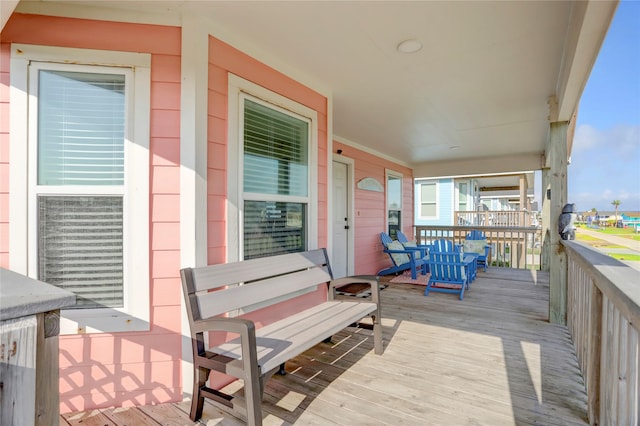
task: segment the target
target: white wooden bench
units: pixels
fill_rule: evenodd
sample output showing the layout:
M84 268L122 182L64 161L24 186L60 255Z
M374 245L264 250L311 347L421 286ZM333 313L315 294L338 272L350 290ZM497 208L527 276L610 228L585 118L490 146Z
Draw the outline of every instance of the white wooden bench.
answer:
M202 416L204 396L232 408L232 397L205 385L211 371L221 372L243 380L248 424L262 425L261 401L265 382L287 361L319 343L328 339L334 334L368 316L372 317L375 354L383 352L378 279L374 276L361 276L333 279L326 249L310 251L181 270L181 276L191 330L194 364L194 388L190 417L194 422ZM259 328L250 319L242 318L244 314L311 292L328 284L328 291L318 303ZM368 283L371 288L370 300L335 300L335 289L351 283ZM232 340L207 348L204 334L211 331L232 333ZM286 305L287 312L295 309L296 303Z

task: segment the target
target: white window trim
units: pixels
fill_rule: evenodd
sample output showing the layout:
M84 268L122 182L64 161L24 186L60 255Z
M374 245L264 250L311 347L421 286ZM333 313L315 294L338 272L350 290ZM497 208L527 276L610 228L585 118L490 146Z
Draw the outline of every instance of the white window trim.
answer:
M400 178L400 209L399 207L400 215L400 229L403 225L402 220L402 216L404 209L404 195L403 191L404 183L403 174L399 172L395 171L391 169L385 169L385 228L387 233L389 229L389 225L388 221L389 217L389 209L388 194L389 192L388 187L388 183L389 177Z
M227 226L227 262L236 261L243 258L243 232L242 209L244 198L242 187L243 177L243 166L241 154L243 147L240 142L242 138L240 132L242 126L243 104L240 100L243 94L254 97L276 107L282 108L311 120L309 147L309 179L308 198L304 198L303 202L308 202L308 209L307 246L309 250L317 248L318 242L318 207L317 184L318 144L317 137L318 133L317 112L312 109L233 74L229 73L228 78L228 139ZM298 197L289 197L290 202L301 202ZM261 195L262 200L269 196ZM232 173L235 166L237 173Z
M58 63L125 67L133 70L133 92L127 110L127 153L125 169L125 211L135 211L133 215L125 215L124 230L136 230L125 237L124 267L125 281L124 307L120 309L111 308L63 310L61 314L60 334L77 334L101 332L146 331L150 329L149 316L149 285L149 164L150 78L151 54L17 44L11 44L10 84L10 171L9 218L11 226L9 264L13 271L37 278L37 234L35 197L30 195L33 188L28 176L32 169L29 162L32 143L25 143L33 132L29 131L29 106L28 91L30 61ZM132 207L126 203L136 203Z
M440 193L439 195L440 187L440 182L419 182L420 188L418 192L419 195L418 200L418 210L419 218L421 219L434 220L438 220L440 217L439 213L440 213L439 205ZM422 210L421 205L422 207L422 195L421 186L425 184L434 184L436 189L435 194L436 192L435 200L436 212L436 216L425 216L421 215Z

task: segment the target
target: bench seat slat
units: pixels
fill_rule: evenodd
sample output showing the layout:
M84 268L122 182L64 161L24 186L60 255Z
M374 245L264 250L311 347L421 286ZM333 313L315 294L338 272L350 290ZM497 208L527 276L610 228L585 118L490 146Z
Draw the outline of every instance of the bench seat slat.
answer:
M331 277L327 270L323 268L314 268L253 282L219 291L208 292L197 296L198 304L202 318L212 317L241 308L249 307L256 304L300 291L330 281Z
M320 265L327 265L328 261L325 255L325 251L321 249L311 251L287 254L276 256L253 259L225 264L217 264L193 269L195 291L209 290L238 283L258 280L308 268L316 267Z
M376 303L362 302L341 302L325 302L289 317L256 330L257 350L258 362L262 375L295 356L314 346L320 341L344 329L345 325L353 323L377 310ZM242 371L241 350L239 339L235 339L210 349L211 352L238 359L229 363L228 369L238 368L238 372Z

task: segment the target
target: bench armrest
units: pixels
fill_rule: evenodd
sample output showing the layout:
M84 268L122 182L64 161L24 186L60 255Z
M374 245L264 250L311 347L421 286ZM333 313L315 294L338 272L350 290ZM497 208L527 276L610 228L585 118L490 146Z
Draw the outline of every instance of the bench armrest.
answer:
M216 318L211 318L200 320L192 324L192 332L193 334L201 332L216 331L223 331L240 334L253 332L254 337L255 335L255 325L252 321L242 318L230 318L214 317Z
M379 280L377 276L371 275L361 275L357 276L350 276L336 279L329 281L329 300L333 300L335 295L335 289L345 285L357 283L361 283L368 284L371 290L371 300L379 306Z

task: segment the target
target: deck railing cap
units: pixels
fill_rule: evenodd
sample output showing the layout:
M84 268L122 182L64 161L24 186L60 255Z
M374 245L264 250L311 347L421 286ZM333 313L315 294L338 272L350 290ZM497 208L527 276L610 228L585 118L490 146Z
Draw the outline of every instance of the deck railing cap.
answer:
M27 316L39 313L55 310L74 305L76 302L76 295L70 292L4 268L0 268L0 321Z

